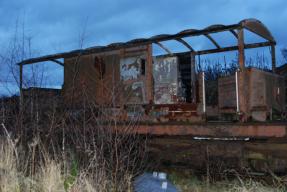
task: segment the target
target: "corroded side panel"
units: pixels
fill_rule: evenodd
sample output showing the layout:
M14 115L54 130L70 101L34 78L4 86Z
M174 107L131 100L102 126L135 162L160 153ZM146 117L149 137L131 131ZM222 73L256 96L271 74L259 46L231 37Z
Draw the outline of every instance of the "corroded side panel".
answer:
M283 76L285 80L284 85L285 83L284 87L285 85L285 91L284 89L285 93L285 111L287 111L287 64L286 64L282 66L277 68L276 70L279 75Z
M140 134L161 135L161 136L166 135L183 136L208 137L220 137L224 138L231 137L241 137L262 138L286 138L287 134L287 127L286 123L276 124L268 124L264 123L250 124L244 123L246 124L235 123L231 124L213 123L205 123L207 124L201 123L203 124L159 124L143 125L139 125L135 132ZM117 129L119 130L122 128L118 127Z
M279 114L284 111L285 101L285 97L284 78L276 74L264 71L254 68L250 68L243 71L244 81L244 94L239 91L239 100L244 96L246 102L244 107L246 108L245 113L246 117L252 117L253 120L264 121L268 118L272 118L272 114L278 113ZM225 77L219 79L219 109L221 113L236 113L236 94L235 75ZM240 111L242 111L242 105L240 105Z
M64 79L63 92L64 103L68 105L69 106L74 105L78 105L82 102L82 98L84 97L84 93L85 85L88 81L92 85L92 82L89 81L88 80L91 75L96 74L96 69L92 67L93 58L90 54L86 56L81 56L73 58L69 58L64 60ZM89 86L89 92L95 92L95 86ZM90 97L91 95L87 98L90 100L94 100L94 99ZM93 81L93 77L91 81Z
M150 52L149 46L138 46L140 47L135 47L127 49L122 50L121 54L120 63L120 78L123 83L123 96L125 104L147 104L149 101L148 95L149 87L148 87L150 79L149 80L147 75L149 63L149 50Z
M259 107L266 108L266 110L275 109L275 110L282 111L285 104L285 99L284 78L278 75L256 69L251 69L251 78L250 85L251 83L250 98L250 110L254 110Z
M284 111L285 102L285 98L284 79L280 76L273 73L267 72L253 68L249 69L250 77L249 101L249 110L251 115L253 119L260 121L264 121L268 118L273 119L274 114L280 115L282 111Z
M236 111L236 88L235 75L230 76L221 78L218 79L218 100L219 108L221 111L222 112L229 112L231 109L233 113L235 109Z
M120 80L120 73L119 62L120 56L118 55L107 55L103 56L99 56L95 57L96 62L98 57L101 62L99 63L105 67L102 70L100 69L97 70L96 91L96 98L97 102L101 105L109 105L115 107L121 106L122 102L122 86Z
M146 103L145 90L145 84L144 79L145 71L144 71L146 59L146 57L144 54L142 55L131 56L127 57L121 58L120 63L120 70L121 80L123 81L124 85L124 94L127 101L126 103L129 104L137 104Z
M154 103L157 104L174 104L178 102L178 93L180 88L178 82L179 78L178 67L178 61L177 57L161 57L159 58L154 58L153 76L154 80Z
M94 54L65 59L63 95L65 104L69 105L67 106L75 105L80 107L85 100L96 105L102 105L111 104L116 97L119 104L120 98L120 83L119 68L119 52L112 52L114 53Z

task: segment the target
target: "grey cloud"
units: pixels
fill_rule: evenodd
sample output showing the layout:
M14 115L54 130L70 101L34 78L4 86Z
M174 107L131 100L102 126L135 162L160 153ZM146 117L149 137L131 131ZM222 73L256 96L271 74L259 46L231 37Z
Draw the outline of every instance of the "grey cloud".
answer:
M268 26L275 35L279 37L278 41L285 42L280 28L286 19L286 11L283 0L273 1L262 1L256 0L252 1L236 0L198 1L190 1L186 0L180 1L171 0L165 1L161 0L157 1L134 1L130 0L114 1L110 0L102 1L96 1L88 0L84 1L70 0L69 2L56 0L44 1L29 0L25 1L21 0L16 2L4 0L2 4L6 12L9 12L10 20L18 14L25 11L26 22L28 27L36 37L37 44L46 44L47 48L43 50L44 53L50 52L51 44L63 44L62 47L71 48L76 48L76 40L81 27L82 28L86 18L88 18L87 35L87 44L106 44L115 41L124 41L138 37L146 37L160 33L175 33L186 28L202 28L212 24L218 23L229 24L237 22L244 18L253 17L260 19ZM5 25L9 25L3 18L0 22Z

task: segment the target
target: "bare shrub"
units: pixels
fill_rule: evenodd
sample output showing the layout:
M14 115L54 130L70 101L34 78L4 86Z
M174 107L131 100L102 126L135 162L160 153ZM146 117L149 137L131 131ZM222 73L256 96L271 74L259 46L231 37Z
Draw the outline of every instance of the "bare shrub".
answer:
M144 170L145 166L145 144L146 138L136 134L134 131L137 127L138 119L124 121L120 121L117 116L124 112L120 110L115 114L113 106L98 106L93 103L89 103L78 109L73 109L60 107L60 104L55 105L51 105L47 108L44 107L43 100L38 100L36 91L33 97L26 97L26 105L22 109L23 113L12 112L8 114L5 112L3 116L3 127L6 127L0 131L1 135L11 135L11 140L16 140L15 146L15 150L14 155L19 155L19 150L22 155L26 157L25 161L20 161L16 163L19 167L17 169L22 175L26 175L32 182L28 185L24 185L36 190L43 191L82 191L82 189L89 191L128 191L132 189L132 182L133 178ZM13 129L20 124L21 129ZM7 154L7 159L12 155ZM15 121L15 119L21 119L21 121ZM13 162L13 158L8 162ZM15 106L19 105L16 101Z

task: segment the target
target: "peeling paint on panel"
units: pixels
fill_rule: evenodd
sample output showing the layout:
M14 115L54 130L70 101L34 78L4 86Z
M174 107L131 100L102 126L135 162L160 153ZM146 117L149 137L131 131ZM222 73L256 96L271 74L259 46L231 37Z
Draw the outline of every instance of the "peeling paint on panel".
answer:
M124 97L126 101L127 104L141 104L146 103L145 86L145 75L144 77L145 63L146 59L145 54L142 53L135 56L129 56L121 58L120 63L120 75L124 85Z
M141 56L137 56L139 57L132 57L122 58L120 62L121 75L121 79L125 81L127 80L131 80L138 79L141 73Z
M140 81L136 81L138 82L129 83L124 86L124 96L126 100L125 104L141 104L145 102L146 101L144 89L144 82Z
M153 76L154 80L154 103L157 104L173 104L177 102L177 98L180 86L179 80L178 65L178 61L177 57L163 57L159 58L154 58Z

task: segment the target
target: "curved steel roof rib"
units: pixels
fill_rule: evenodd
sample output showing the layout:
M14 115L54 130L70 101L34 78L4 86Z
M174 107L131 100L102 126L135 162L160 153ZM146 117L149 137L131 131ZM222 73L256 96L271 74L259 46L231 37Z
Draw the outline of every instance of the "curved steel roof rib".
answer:
M217 42L210 36L212 35L206 34L203 35L208 38L215 46L216 48L220 49L221 48Z
M238 35L234 30L230 30L229 30L231 34L232 32L233 37L234 35L236 39L238 39Z
M165 51L170 55L174 54L165 46L161 43L159 42L155 42L156 46L157 45Z
M263 23L258 20L254 19L245 19L236 24L230 25L212 25L201 30L195 29L187 29L179 32L175 34L162 34L153 36L149 38L139 38L135 39L125 42L118 42L112 43L106 46L96 46L84 49L77 50L73 50L73 51L55 54L34 58L24 60L18 64L22 65L29 64L46 61L53 61L56 59L73 57L81 55L85 55L94 53L98 53L132 47L136 46L152 44L153 43L157 44L166 51L167 51L170 55L171 51L160 43L161 41L175 40L181 43L186 47L192 52L199 54L204 54L235 50L237 49L237 46L225 47L221 47L216 41L210 34L215 33L221 32L228 31L234 35L237 39L238 36L235 30L243 28L248 30L264 38L267 42L262 42L250 44L246 44L245 48L251 48L267 46L275 45L276 43L271 33ZM211 50L203 50L195 51L190 44L182 39L186 37L199 36L203 35L206 37L214 44L216 48Z
M181 38L176 38L175 40L179 42L189 49L191 52L195 52L195 51L186 41Z
M240 25L245 28L254 33L255 33L260 36L267 40L272 41L270 42L275 42L275 40L271 33L265 25L260 21L252 18L253 19L246 19L239 22Z
M171 36L172 35L166 34L159 34L161 35L156 35L149 38L149 40L156 40L162 38L167 38Z

